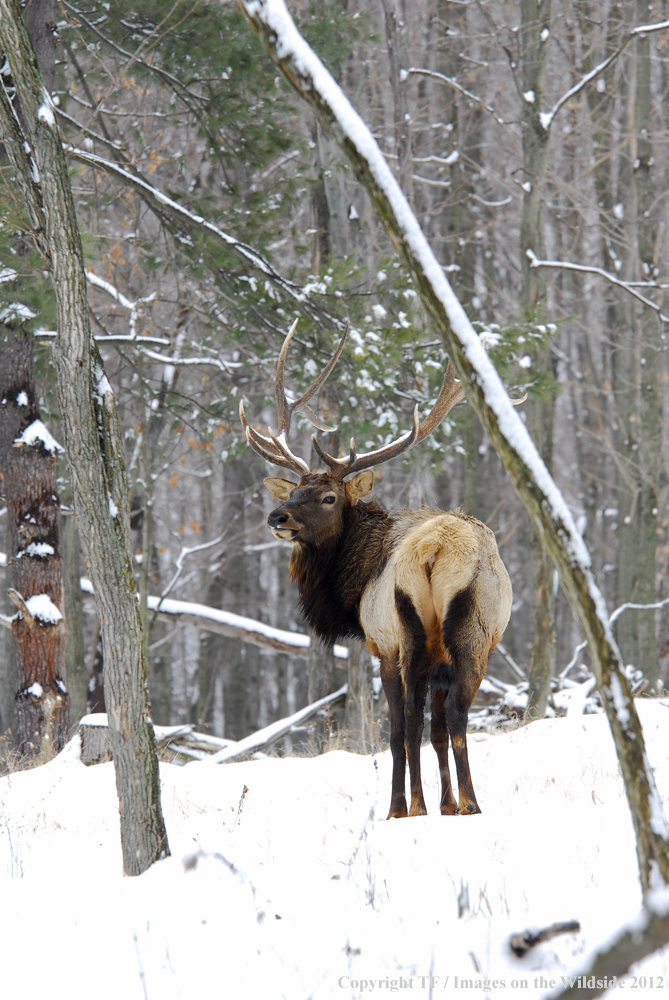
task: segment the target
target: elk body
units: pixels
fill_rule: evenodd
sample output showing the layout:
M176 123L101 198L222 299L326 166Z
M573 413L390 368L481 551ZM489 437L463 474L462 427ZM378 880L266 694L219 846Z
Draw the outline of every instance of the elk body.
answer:
M240 407L247 440L263 458L299 474L299 483L277 478L264 479L265 485L283 502L269 514L268 524L275 537L291 541L290 578L297 584L303 614L316 634L328 644L346 636L362 639L381 663L381 676L390 714L393 767L390 819L427 813L421 785L420 752L427 692L431 692L431 738L440 766L442 815L480 813L470 776L466 736L468 712L485 674L489 655L500 640L509 619L512 600L511 584L490 528L457 510L446 512L427 507L411 511L389 512L374 500L360 502L372 491L372 466L391 459L431 432L464 394L449 365L436 405L421 425L415 411L412 431L386 447L357 457L353 440L347 458L332 459L313 438L315 448L329 471L315 474L286 445L292 413L301 409L319 429L327 430L306 404L327 378L342 350L346 333L327 367L303 397L288 404L283 387L283 368L294 325L282 347L277 370L276 392L280 431L265 437L249 425ZM448 763L449 734L457 773L459 800L456 805ZM408 812L405 791L406 760L409 764L411 798Z

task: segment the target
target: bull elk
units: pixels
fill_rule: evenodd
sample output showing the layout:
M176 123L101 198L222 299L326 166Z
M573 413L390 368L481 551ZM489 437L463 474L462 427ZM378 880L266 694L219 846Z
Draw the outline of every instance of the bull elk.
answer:
M489 655L500 640L509 619L512 600L511 584L490 528L458 510L446 512L424 506L417 510L386 511L376 500L360 503L373 487L373 466L397 457L433 431L465 393L449 365L435 405L421 424L416 406L411 430L390 444L359 456L351 438L349 455L337 459L324 452L313 434L313 446L328 471L315 473L287 446L292 414L300 410L320 430L331 430L316 417L308 403L329 376L344 347L346 332L326 367L302 397L289 403L284 390L284 366L295 323L282 345L277 367L275 389L279 422L276 435L270 427L266 437L249 424L241 404L240 415L248 443L263 459L298 474L299 482L267 477L263 484L283 502L269 514L268 525L276 538L291 540L290 577L297 584L303 614L316 634L327 644L344 637L360 638L380 661L382 682L389 706L393 765L391 802L388 818L406 817L405 770L408 757L411 794L409 816L426 815L420 772L420 751L428 684L432 701L431 740L437 755L441 778L441 813L445 815L480 813L469 770L466 734L468 712L486 671ZM456 766L459 797L457 807L447 762L449 733Z

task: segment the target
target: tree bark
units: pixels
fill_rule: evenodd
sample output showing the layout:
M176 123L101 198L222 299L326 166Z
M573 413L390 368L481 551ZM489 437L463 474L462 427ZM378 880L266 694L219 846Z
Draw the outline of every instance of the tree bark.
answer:
M542 34L551 28L552 3L539 0L521 0L521 41L522 79L520 93L523 122L523 146L524 190L520 229L521 305L525 320L542 319L546 308L546 281L543 271L531 268L527 250L532 250L541 260L544 255L544 237L542 217L542 204L550 142L550 130L544 126L540 118L545 75L550 42ZM555 627L555 601L552 564L540 532L533 528L530 539L530 562L533 584L533 643L530 657L528 702L527 711L529 717L543 717L546 713L551 679L555 671L556 632ZM528 428L548 471L552 470L554 398L530 400L527 407ZM533 361L540 370L551 366L550 350L545 346Z
M66 668L66 684L70 698L70 717L72 724L76 724L86 713L88 696L87 669L85 655L83 629L83 604L80 585L81 569L79 536L75 516L66 516L61 519L61 526L63 546L63 568L65 616L67 637L65 654Z
M16 747L22 756L46 761L63 747L69 732L69 699L65 684L65 633L60 511L56 480L57 448L38 438L33 445L17 445L24 431L40 419L33 370L33 336L20 325L13 329L7 324L0 328L0 471L8 514L8 557L11 562L14 592L13 598L19 609L11 625L16 650L17 684L14 696L14 731ZM57 610L46 618L29 612L24 604L39 595L45 595Z
M18 179L31 210L35 210L42 234L37 244L46 248L56 297L59 335L52 346L66 451L71 473L76 513L91 570L101 622L105 667L105 692L119 800L124 868L127 874L141 874L151 863L169 852L160 803L160 784L154 734L150 724L140 621L135 596L128 510L128 490L122 442L114 398L91 334L83 254L70 183L55 112L45 87L24 25L18 0L0 0L0 42L7 56L22 108L28 141L40 179L40 189L35 183L23 142L17 147L17 128L2 114L3 140L20 169ZM1 109L6 112L6 94Z
M334 689L333 685L334 661L334 648L321 642L319 638L312 632L307 661L308 675L308 702L311 704L331 694ZM320 753L325 749L330 733L330 728L327 722L327 716L323 714L315 717L310 724L309 729L310 745Z

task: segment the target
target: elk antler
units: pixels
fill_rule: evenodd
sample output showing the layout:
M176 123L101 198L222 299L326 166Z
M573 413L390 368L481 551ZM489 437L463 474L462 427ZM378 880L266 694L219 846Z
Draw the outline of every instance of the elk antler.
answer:
M293 454L288 447L287 442L292 414L298 411L303 412L309 421L319 430L329 432L336 430L321 421L307 404L322 386L334 367L343 349L348 334L348 323L337 348L329 362L314 382L299 399L289 402L285 392L283 376L286 355L297 324L296 319L285 338L278 360L275 382L275 391L278 419L278 431L276 436L271 427L268 427L268 437L261 434L249 424L244 411L243 400L240 404L240 417L248 443L262 457L272 463L292 470L301 476L309 472L309 468L303 460Z
M314 448L319 456L329 467L331 476L336 479L342 479L351 473L361 471L394 458L410 448L415 443L422 440L434 431L453 406L465 398L465 393L461 384L457 379L449 362L436 402L421 424L418 420L418 406L414 411L412 429L400 438L381 448L358 456L356 453L354 439L351 438L349 456L341 459L333 458L322 449L313 434L312 439Z

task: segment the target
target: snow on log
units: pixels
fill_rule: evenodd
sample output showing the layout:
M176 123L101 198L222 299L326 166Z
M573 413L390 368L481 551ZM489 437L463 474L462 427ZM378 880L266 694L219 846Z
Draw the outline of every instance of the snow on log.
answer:
M196 603L148 596L147 603L149 610L157 613L159 619L185 625L191 625L264 648L270 648L276 651L306 658L311 639L308 635L281 630L252 619ZM345 646L334 645L334 658L346 661L349 652ZM84 593L93 595L93 588L90 580L82 577L80 581L81 588Z
M206 760L211 763L228 763L238 760L274 743L291 730L295 726L304 722L325 708L331 707L338 701L346 697L348 685L343 685L339 690L309 705L295 713L291 716L278 721L239 741L235 745L221 751Z

